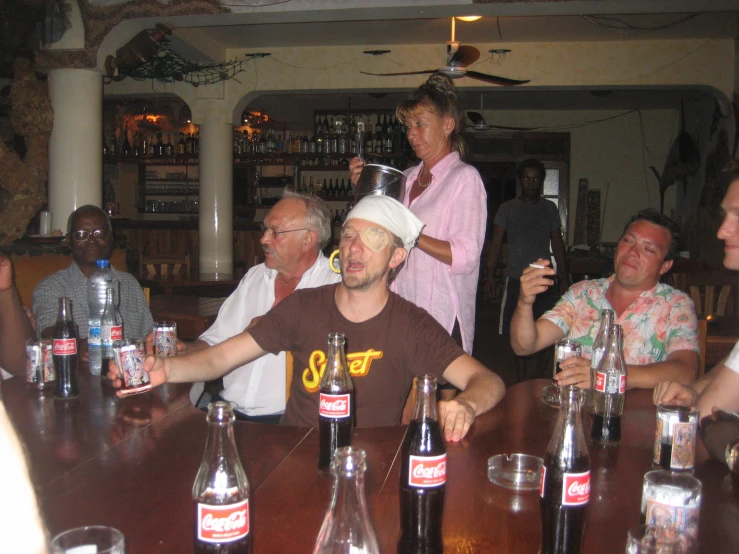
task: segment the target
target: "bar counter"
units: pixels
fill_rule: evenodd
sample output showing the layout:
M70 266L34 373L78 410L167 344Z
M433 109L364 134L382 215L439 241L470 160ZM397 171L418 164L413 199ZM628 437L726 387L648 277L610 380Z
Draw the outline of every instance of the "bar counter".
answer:
M129 554L191 552L194 516L191 489L204 450L207 427L204 414L187 403L187 385L168 385L151 393L119 400L99 378L85 377L79 401L56 402L48 392L41 394L28 389L17 377L2 384L2 397L28 449L32 474L46 524L53 535L70 527L98 524L112 525L125 533ZM519 452L543 456L554 426L557 412L541 403L540 390L549 380L536 380L514 385L497 408L477 419L464 441L449 445L443 534L446 553L537 553L540 539L539 500L537 491L516 493L488 482L487 459L494 454ZM236 443L251 485L255 553L311 552L330 498L332 481L317 475L318 432L314 429L235 422ZM622 424L623 440L618 448L590 447L592 484L584 553L623 554L627 529L639 521L643 474L650 470L656 417L649 390L628 391ZM368 452L366 488L369 510L382 553L395 552L399 528L399 465L397 457L406 427L354 429L352 442ZM739 552L739 486L725 465L709 459L701 444L695 474L704 486L699 531L700 553Z

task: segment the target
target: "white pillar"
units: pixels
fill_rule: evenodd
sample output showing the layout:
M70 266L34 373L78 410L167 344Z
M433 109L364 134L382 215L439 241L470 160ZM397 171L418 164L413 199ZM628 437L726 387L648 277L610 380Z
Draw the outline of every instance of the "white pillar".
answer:
M233 277L233 168L232 125L221 122L206 122L199 125L199 265L201 278L224 279Z
M48 80L50 97L54 113L54 122L49 144L49 210L53 215L52 228L66 230L67 219L74 210L82 205L91 204L101 207L102 200L102 75L93 71L77 69L59 69L50 71Z

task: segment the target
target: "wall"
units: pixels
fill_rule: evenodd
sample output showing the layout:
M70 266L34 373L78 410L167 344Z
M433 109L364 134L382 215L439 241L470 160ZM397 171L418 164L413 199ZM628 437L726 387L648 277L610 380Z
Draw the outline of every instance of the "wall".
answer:
M664 160L678 129L678 112L674 110L642 110L640 123L639 112L595 111L550 111L485 111L484 116L488 124L521 127L535 127L542 131L569 132L571 137L570 198L569 244L572 240L577 202L577 186L579 178L588 178L590 189L601 189L601 207L602 241L611 242L619 239L623 226L630 216L644 207L659 208L659 189L657 179L649 169L650 164L661 172ZM675 209L675 186L665 194L665 213L669 215ZM579 126L583 123L611 118L607 121Z

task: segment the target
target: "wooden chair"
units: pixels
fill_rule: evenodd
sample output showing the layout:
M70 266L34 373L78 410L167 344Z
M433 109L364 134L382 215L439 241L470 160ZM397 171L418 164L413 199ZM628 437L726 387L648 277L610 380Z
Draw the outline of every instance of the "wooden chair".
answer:
M140 264L142 277L146 278L153 277L158 277L164 280L176 275L180 275L184 267L186 277L191 275L190 254L183 255L185 256L171 255L142 256Z
M150 287L142 287L144 295L147 305L150 305L150 295L151 291Z
M698 316L704 318L710 316L726 316L728 300L732 292L732 287L729 285L689 285L689 291L695 306Z

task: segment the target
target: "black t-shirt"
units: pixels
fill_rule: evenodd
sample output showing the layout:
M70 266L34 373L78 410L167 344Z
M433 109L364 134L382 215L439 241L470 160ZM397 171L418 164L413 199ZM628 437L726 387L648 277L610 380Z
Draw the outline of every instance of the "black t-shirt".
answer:
M356 323L347 320L337 308L335 298L336 284L295 291L264 316L249 332L263 350L273 353L291 351L294 358L294 369L289 398L281 423L316 427L318 420L318 392L322 370L325 365L329 332L340 332L346 335L345 352L355 391L356 426L366 427L398 425L414 376L428 373L440 377L448 366L464 352L435 320L425 311L392 292L381 312L367 321Z

